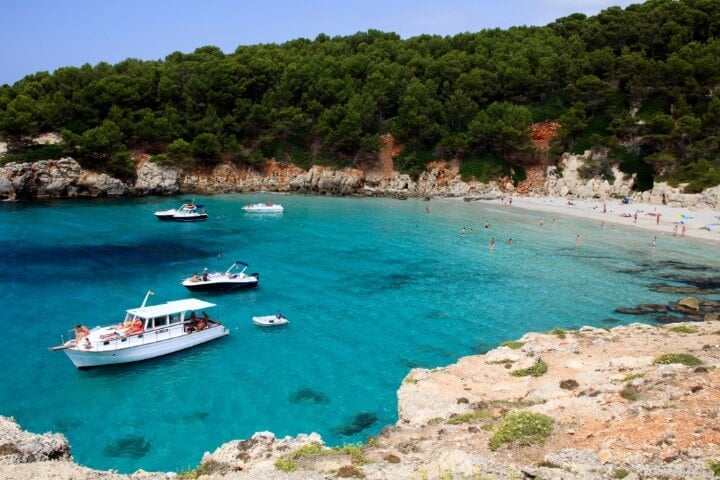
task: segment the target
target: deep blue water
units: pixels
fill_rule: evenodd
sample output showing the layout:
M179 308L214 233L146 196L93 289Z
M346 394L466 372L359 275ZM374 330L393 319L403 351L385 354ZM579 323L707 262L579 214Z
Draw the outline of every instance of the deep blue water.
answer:
M5 334L0 360L6 371L0 387L0 414L14 416L23 427L34 432L60 431L69 438L76 461L95 468L120 470L177 470L197 465L202 455L229 440L249 437L254 431L269 430L281 436L317 430L329 444L358 442L397 420L396 391L410 368L442 366L528 332L588 325L609 326L608 317L625 324L640 319L612 313L616 306L668 301L679 297L657 293L646 288L669 274L700 275L704 268L720 268L716 245L662 236L655 251L648 246L652 233L638 229L600 230L596 222L563 217L553 229L549 215L479 203L296 196L272 196L287 209L280 216L244 214L241 205L270 198L265 195L223 195L203 198L211 218L207 222L186 224L156 221L152 212L176 206L181 198L157 198L0 204L0 324ZM77 322L92 326L120 321L126 309L139 306L148 288L156 292L150 303L190 297L179 280L205 267L224 271L235 260L247 261L261 276L257 291L197 296L217 303L221 321L231 328L231 335L214 343L139 364L84 371L77 371L63 353L47 351ZM291 326L265 331L251 324L250 317L281 312L291 320ZM494 250L487 249L491 235L497 240ZM575 246L575 234L582 235L582 244ZM363 422L352 422L361 413Z

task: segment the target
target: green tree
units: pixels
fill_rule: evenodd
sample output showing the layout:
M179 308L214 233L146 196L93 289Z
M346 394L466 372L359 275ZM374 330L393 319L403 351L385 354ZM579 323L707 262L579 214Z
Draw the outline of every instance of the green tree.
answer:
M194 138L191 145L191 149L194 156L204 162L212 164L216 163L220 160L221 146L217 136L211 133L203 133Z
M494 153L502 156L510 153L530 150L532 146L529 129L532 122L532 114L527 107L514 105L504 102L495 102L486 109L478 113L469 126L469 133L476 148L485 153Z

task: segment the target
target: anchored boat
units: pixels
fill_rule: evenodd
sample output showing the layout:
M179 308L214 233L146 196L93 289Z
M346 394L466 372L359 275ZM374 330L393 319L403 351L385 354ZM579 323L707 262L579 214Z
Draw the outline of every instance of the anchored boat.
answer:
M146 306L146 301L153 292L149 291L140 307L127 310L124 321L119 324L100 326L90 329L81 325L74 327L75 338L50 349L54 351L63 350L78 369L107 365L126 363L150 359L182 350L228 335L230 331L219 322L211 318L205 311L215 307L215 304L192 298L173 301L158 305Z
M249 204L242 207L245 212L252 213L280 213L284 211L284 209L280 204L275 204L271 201L267 201L269 202L263 203Z
M208 216L203 205L192 203L185 203L179 208L162 211L158 211L154 213L157 218L162 221L172 221L185 222L206 220Z
M280 326L284 325L289 324L289 320L280 313L274 315L262 316L258 316L252 317L252 321L255 325L263 327Z
M204 268L202 275L195 274L182 282L182 285L192 292L224 291L238 289L245 289L257 287L259 279L259 273L246 274L245 272L249 265L240 261L235 261L226 272L209 272ZM244 268L236 273L232 271L241 266Z

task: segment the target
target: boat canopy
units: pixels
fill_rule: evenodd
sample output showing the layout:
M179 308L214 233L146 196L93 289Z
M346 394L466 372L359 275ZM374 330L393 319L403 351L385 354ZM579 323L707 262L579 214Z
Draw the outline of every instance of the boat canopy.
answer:
M205 309L215 307L216 304L211 303L196 299L186 299L168 302L164 304L142 307L126 310L129 314L143 318L161 317L167 315L193 310Z
M235 261L235 264L243 265L243 266L247 267L250 265L246 263L241 261Z

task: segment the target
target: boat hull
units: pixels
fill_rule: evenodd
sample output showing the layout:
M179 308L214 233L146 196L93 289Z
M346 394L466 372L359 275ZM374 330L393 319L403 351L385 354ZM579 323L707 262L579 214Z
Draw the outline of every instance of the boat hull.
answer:
M234 290L239 290L252 289L257 287L258 281L252 282L219 282L197 283L183 283L183 286L192 292L218 292Z
M121 349L94 351L85 351L77 349L68 349L64 350L77 369L86 369L101 366L136 362L163 356L223 337L229 334L229 330L221 324L195 333L173 337L163 340Z
M208 218L208 214L200 214L196 215L188 216L177 215L173 215L169 220L177 222L186 222L203 221Z

